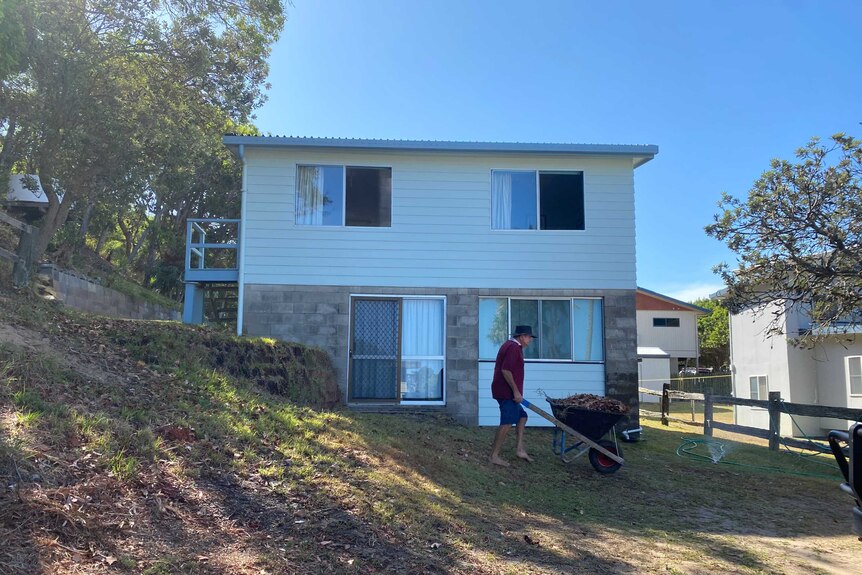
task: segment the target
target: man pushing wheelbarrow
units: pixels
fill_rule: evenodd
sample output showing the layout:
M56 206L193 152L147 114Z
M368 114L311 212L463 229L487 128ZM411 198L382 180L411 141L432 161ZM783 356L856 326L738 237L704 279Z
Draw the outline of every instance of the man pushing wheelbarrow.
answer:
M497 354L492 384L492 397L498 401L500 412L500 424L496 432L489 460L492 464L507 467L511 464L500 457L500 451L512 427L515 426L517 435L516 456L528 462L534 461L524 448L524 432L528 417L525 407L536 413L556 426L553 441L553 451L565 464L588 452L590 462L597 471L604 474L613 473L619 469L624 462L614 433L612 442L602 439L628 411L628 407L615 400L586 394L572 396L560 399L547 398L554 412L553 416L523 398L524 380L524 362L523 349L529 346L535 338L530 325L517 326L509 340L503 343ZM567 447L566 440L575 442Z

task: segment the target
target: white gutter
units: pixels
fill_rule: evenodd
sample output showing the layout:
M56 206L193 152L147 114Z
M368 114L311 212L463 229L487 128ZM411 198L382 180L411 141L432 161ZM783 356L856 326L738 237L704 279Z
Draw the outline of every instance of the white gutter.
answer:
M244 254L245 250L246 212L246 204L247 172L244 154L244 145L240 144L238 148L238 156L242 164L241 191L241 211L239 227L238 271L237 330L237 335L242 337L243 326L244 288L245 258Z

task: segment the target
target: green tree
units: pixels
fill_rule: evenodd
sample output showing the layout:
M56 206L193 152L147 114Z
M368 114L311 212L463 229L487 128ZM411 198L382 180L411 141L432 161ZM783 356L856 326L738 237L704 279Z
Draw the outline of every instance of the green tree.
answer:
M41 224L37 250L43 252L72 209L85 210L80 218L82 234L87 233L97 207L109 203L118 222L143 205L158 230L165 215L186 216L200 208L200 193L190 202L182 195L190 190L181 186L211 176L214 145L228 121L246 122L262 101L268 54L284 23L283 5L277 0L152 0L144 3L121 0L18 0L28 58L23 72L0 78L0 170L38 174L50 206Z
M19 73L25 69L27 53L24 32L24 26L21 11L22 0L0 0L0 48L0 79Z
M782 334L785 315L797 310L809 316L813 333L822 333L824 328L844 330L850 322L859 322L862 308L862 162L862 143L846 134L835 134L826 146L815 139L797 151L797 162L773 159L770 168L757 180L744 201L724 194L719 206L724 209L706 229L708 234L726 243L737 255L737 266L731 267L726 262L716 267L727 286L726 306L732 310L747 308L765 310L770 314L769 334ZM787 301L786 305L769 305L777 301Z
M697 326L701 357L701 364L708 367L719 368L729 365L729 323L728 310L715 300L704 298L693 301L694 305L710 310L711 314L698 317Z

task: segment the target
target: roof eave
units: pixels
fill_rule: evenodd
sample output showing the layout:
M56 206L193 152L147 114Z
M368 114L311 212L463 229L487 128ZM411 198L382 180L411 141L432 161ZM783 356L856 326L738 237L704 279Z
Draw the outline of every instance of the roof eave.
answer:
M636 291L640 291L645 294L675 305L687 308L690 310L702 315L711 315L712 310L679 300L642 287L638 286Z
M659 152L656 145L557 144L433 141L385 140L318 138L302 138L275 136L248 136L224 135L223 142L235 155L239 146L258 147L336 149L357 149L387 151L432 152L452 152L554 155L577 155L631 157L635 168L651 160Z

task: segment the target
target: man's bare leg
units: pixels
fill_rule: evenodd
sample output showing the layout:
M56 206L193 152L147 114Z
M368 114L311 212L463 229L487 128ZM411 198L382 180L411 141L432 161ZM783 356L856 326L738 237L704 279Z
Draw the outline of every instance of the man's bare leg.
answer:
M510 464L504 460L500 458L499 453L502 446L509 432L511 425L500 425L496 433L491 454L488 461L493 464L505 467L509 467Z
M516 455L520 458L525 460L529 462L533 462L533 458L527 454L523 444L524 432L527 418L521 418L517 425L517 440Z

